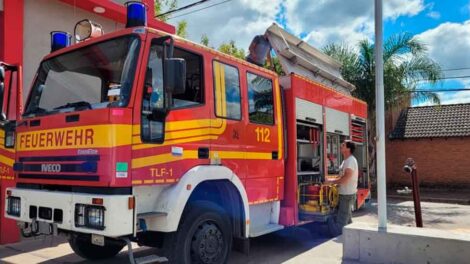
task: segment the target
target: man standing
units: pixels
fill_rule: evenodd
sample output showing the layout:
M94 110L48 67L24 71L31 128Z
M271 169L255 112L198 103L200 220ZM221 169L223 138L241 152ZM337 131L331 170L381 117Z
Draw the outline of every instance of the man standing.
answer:
M358 166L356 158L353 155L355 148L354 142L347 140L341 144L340 151L344 158L344 159L340 167L340 178L329 182L339 185L339 202L338 211L335 219L332 217L328 219L328 227L331 235L336 236L341 235L344 226L352 222L352 209L357 190L358 178Z

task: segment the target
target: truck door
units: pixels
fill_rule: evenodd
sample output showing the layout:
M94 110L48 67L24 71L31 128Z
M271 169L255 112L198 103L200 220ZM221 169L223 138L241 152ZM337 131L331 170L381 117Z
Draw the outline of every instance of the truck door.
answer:
M249 201L252 203L258 203L282 199L283 191L284 173L282 147L282 123L280 107L280 88L275 78L263 74L246 71L246 82L248 94L246 102L248 106L248 114L246 130L248 171L247 176L246 185Z
M213 60L212 65L214 82L214 117L211 121L211 134L217 135L211 142L211 157L214 162L219 162L230 169L239 177L241 181L245 181L247 168L246 163L242 161L246 156L244 143L245 141L245 120L242 115L241 75L239 68L235 65L219 60Z

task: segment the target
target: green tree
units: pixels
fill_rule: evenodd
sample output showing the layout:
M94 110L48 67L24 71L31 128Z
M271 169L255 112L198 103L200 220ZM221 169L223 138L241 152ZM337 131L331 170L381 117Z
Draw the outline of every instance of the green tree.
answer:
M168 12L168 11L172 11L176 9L178 4L176 0L155 0L154 11L155 9L155 15L157 15ZM176 34L181 37L186 38L187 36L187 21L185 20L180 20L182 21L178 22L177 27ZM170 17L171 14L167 15L159 16L158 19L164 22L167 22ZM162 10L167 10L165 11Z
M266 61L264 67L275 72L279 75L281 76L285 75L284 70L283 72L282 66L278 57L276 56L272 56L270 62ZM271 66L270 64L271 62Z
M183 38L187 38L187 22L186 20L182 20L184 21L180 21L177 25L176 35L177 33L177 35Z
M168 12L169 11L175 10L177 7L177 0L155 0L154 8L155 14L156 15L157 15ZM169 19L169 15L162 15L164 16L159 16L158 19L164 22L165 22ZM163 10L167 10L168 11L163 11Z
M237 47L235 42L234 40L230 40L227 44L227 42L225 42L220 45L218 49L219 51L238 58L243 59L246 57L244 49L240 48Z
M209 47L209 39L207 35L208 34L204 34L201 36L201 40L200 43L205 46L208 47Z
M417 91L418 85L423 80L427 80L434 86L442 76L441 66L427 56L425 44L407 33L392 35L384 42L384 70L385 104L386 110L390 110L393 107L407 107L413 99L424 101L428 100L439 105L440 101L438 95L431 92L421 92ZM376 114L375 109L376 105L375 96L375 68L374 45L367 40L363 40L358 43L357 49L354 49L344 44L330 44L323 48L323 52L337 60L342 64L341 72L344 79L356 86L356 90L352 94L368 103L369 131L369 150L371 175L375 175L375 156Z

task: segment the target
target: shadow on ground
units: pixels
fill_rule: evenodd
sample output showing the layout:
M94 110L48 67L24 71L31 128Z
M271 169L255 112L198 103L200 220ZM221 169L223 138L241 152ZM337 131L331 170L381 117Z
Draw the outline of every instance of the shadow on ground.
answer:
M245 264L282 263L291 261L291 263L305 263L293 260L298 256L304 254L330 240L325 226L318 224L314 224L301 227L291 228L257 238L251 239L251 249L250 254L246 255L240 252L232 251L229 264ZM23 241L21 247L13 245L7 246L4 248L9 249L8 254L0 254L0 259L4 259L2 263L10 263L15 264L20 263L15 260L12 262L8 262L8 257L27 253L26 257L35 257L40 261L33 261L36 263L51 264L66 263L99 263L85 260L79 257L73 253L66 243L66 240L61 238L51 242L49 238L43 242L37 240ZM127 247L123 251L114 258L98 262L103 264L120 263L129 263L127 252ZM155 254L159 254L158 250L146 247L142 247L135 250L135 256L140 257ZM332 239L335 250L338 255L336 263L341 263L342 247L338 239ZM45 252L50 247L55 252L61 252L52 259L49 254Z

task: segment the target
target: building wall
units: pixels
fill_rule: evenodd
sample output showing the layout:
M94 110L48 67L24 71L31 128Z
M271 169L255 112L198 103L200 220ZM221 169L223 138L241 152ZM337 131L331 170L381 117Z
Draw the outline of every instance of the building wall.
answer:
M386 154L387 162L387 183L392 185L394 184L411 186L411 180L402 170L405 160L409 157L413 158L416 162L418 170L418 175L421 185L434 186L470 187L470 137L466 138L454 138L442 139L436 138L432 139L412 139L387 141L387 150Z
M65 31L73 34L75 23L86 18L94 21L102 25L105 33L109 33L124 27L125 26L91 12L87 12L82 9L54 0L24 0L24 18L23 63L24 67L23 74L24 91L23 95L25 101L28 94L36 71L42 58L50 52L50 31Z

